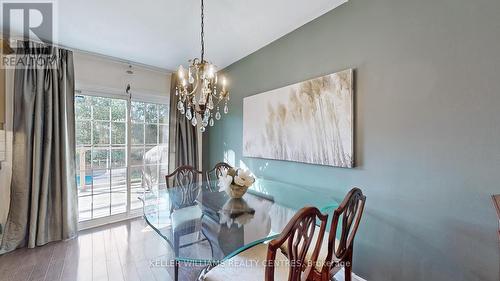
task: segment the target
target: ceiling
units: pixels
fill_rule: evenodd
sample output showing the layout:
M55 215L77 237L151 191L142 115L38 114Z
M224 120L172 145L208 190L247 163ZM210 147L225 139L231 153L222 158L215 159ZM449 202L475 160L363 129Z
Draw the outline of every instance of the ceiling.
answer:
M56 19L58 44L72 48L106 55L129 61L153 66L169 70L176 69L179 64L185 64L187 60L200 55L200 0L151 0L133 1L111 0L57 0L57 18ZM205 27L206 57L220 68L224 67L248 55L275 40L347 1L342 0L205 0Z

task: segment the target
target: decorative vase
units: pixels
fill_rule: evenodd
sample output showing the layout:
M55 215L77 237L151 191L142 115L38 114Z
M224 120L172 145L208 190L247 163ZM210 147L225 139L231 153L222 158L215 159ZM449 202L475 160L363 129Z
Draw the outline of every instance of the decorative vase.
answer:
M243 197L243 196L246 192L248 188L248 187L236 185L234 184L230 184L225 190L226 193L232 198L238 199Z

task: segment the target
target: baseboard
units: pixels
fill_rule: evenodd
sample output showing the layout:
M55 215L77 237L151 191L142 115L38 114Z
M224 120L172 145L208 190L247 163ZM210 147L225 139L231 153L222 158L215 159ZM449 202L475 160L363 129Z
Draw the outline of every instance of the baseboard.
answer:
M338 281L345 280L345 272L343 267L338 273L334 275L333 281ZM355 281L368 281L360 277L353 273L352 274L352 280Z

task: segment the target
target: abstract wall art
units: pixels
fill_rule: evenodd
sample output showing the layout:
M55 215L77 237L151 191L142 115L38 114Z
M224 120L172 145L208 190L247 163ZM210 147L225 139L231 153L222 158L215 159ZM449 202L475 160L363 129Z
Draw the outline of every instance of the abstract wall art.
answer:
M353 113L353 69L343 71L316 78L245 98L243 102L243 156L300 162L339 167L352 168L354 164L353 137L354 118Z

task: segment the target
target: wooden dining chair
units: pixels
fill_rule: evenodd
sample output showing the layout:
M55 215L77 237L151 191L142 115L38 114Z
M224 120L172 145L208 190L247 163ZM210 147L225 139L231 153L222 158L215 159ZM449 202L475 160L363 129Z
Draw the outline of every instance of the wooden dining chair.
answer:
M358 229L364 209L366 198L359 188L353 188L346 196L338 208L334 212L332 216L332 221L327 241L323 241L321 247L319 256L315 256L312 260L316 262L316 265L312 271L309 280L318 281L330 281L335 274L343 267L345 271L345 281L351 281L353 257L353 249L354 239ZM339 229L340 224L340 240L336 239L337 230Z
M233 168L232 166L227 163L223 162L219 162L210 170L206 172L206 179L208 184L208 188L214 191L217 187L217 185L212 183L213 180L218 180L221 176L223 171L227 171L229 169Z
M201 222L202 212L199 206L197 205L196 200L200 191L199 178L202 173L191 166L181 166L176 169L170 174L166 176L166 184L170 202L170 212L173 235L173 247L176 254L178 254L180 249L193 244L180 245L180 238L183 236L201 231ZM203 241L205 239L195 242L195 243Z
M306 263L306 256L314 239L313 237L317 237L313 252L313 256L317 257L325 231L328 216L321 214L317 208L311 207L305 207L295 214L278 237L267 244L260 244L248 249L217 266L212 269L203 277L205 281L224 281L228 280L249 281L256 281L263 280L267 281L282 280L294 281L307 280L311 272L313 267L312 263ZM286 256L282 253L281 248L285 243L290 251ZM320 222L320 227L316 226L316 222Z

